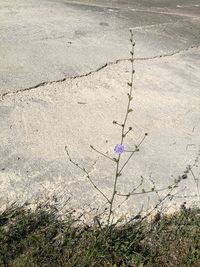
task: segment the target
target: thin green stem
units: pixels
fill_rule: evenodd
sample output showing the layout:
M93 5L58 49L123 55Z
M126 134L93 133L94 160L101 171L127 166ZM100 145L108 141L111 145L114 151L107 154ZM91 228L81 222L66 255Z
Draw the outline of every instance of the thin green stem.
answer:
M113 211L113 204L115 196L117 192L116 191L117 182L119 174L118 172L119 168L120 156L120 154L117 159L117 163L115 177L114 185L113 190L112 196L110 202L109 212L108 217L108 221L107 219L108 224L110 223L111 215Z
M134 49L135 43L133 43L133 34L131 30L131 42L132 46L131 55L131 60L130 58L132 68L131 69L131 80L128 84L130 88L129 94L128 95L128 99L127 108L123 124L121 125L122 127L121 136L121 140L120 144L123 145L124 139L126 136L125 130L128 117L128 116L130 112L130 104L132 99L133 83L133 79L135 71L134 68ZM113 205L115 197L117 193L117 189L116 191L118 179L121 174L121 171L119 171L121 154L120 156L119 154L118 157L116 161L116 167L115 178L114 182L113 191L110 202L110 206L109 211L107 223L110 224L111 214L112 216L113 210Z

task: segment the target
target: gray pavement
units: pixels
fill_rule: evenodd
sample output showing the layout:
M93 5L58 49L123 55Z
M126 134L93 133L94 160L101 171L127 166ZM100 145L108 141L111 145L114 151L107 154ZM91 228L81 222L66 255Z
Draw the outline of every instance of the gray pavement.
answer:
M200 1L102 1L98 0L92 1L47 1L29 0L11 1L1 0L0 5L0 110L0 158L0 199L2 203L17 200L23 201L57 193L62 200L70 196L73 205L78 208L88 207L88 203L95 205L102 205L102 200L87 182L86 177L68 162L63 146L68 145L73 157L93 171L95 181L109 196L113 181L113 166L93 152L88 145L92 144L112 154L114 145L118 142L119 132L112 125L112 119L121 119L126 105L126 86L130 73L130 63L126 60L129 56L129 28L133 30L136 47L135 55L136 59L135 96L134 111L129 122L133 127L133 132L127 140L127 147L131 148L132 144L137 143L145 132L149 132L149 137L120 180L120 189L126 192L140 181L141 174L145 177L145 187L151 186L150 175L159 187L166 186L177 176L182 174L188 164L198 161L200 141L200 29ZM179 205L185 198L189 202L198 200L197 181L190 177L181 187L173 205ZM150 205L147 196L135 197L124 204L121 211L128 212L152 205L157 201L157 195L151 195ZM195 176L199 178L198 162L194 168ZM97 160L93 167L89 167Z
M129 37L128 29L133 27L135 41L137 44L136 57L150 57L158 55L162 55L186 49L192 46L198 46L200 35L199 29L200 25L199 15L200 11L197 1L191 1L187 4L188 1L80 1L80 5L77 1L40 1L36 0L32 1L6 1L1 1L0 22L0 52L1 56L0 67L0 92L1 94L26 88L45 82L62 79L68 77L80 75L94 70L106 63L114 61L118 59L127 58L127 49Z

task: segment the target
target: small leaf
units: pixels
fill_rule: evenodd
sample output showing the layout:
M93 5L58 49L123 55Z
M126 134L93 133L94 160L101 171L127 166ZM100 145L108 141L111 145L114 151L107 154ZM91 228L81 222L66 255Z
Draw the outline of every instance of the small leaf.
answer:
M39 243L40 243L40 241L39 237L35 236L37 235L33 235L29 238L31 239Z
M128 84L127 82L128 86L130 86L131 88L132 85L133 84L128 82Z
M133 111L133 109L129 109L128 112L129 113Z

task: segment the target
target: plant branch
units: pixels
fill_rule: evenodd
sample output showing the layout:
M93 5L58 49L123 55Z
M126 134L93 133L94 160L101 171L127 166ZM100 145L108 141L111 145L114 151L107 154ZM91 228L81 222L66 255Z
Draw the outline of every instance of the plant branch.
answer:
M108 197L98 188L92 180L90 176L90 174L85 168L80 166L79 164L72 160L71 156L70 155L68 149L67 151L67 146L65 146L65 150L69 159L70 162L85 173L86 175L86 176L95 189L108 201L109 204L110 202L110 201ZM94 167L94 164L96 164L96 160L95 162L93 165Z
M133 150L131 154L125 162L121 168L119 172L121 173L124 168L135 153L139 151L139 148L144 141L147 135L146 133L140 142L136 147L135 150Z
M96 152L110 160L116 162L116 160L115 159L108 156L95 148L91 145L89 146Z
M130 105L132 100L133 82L134 74L135 73L134 66L134 50L135 44L133 41L133 33L131 29L130 31L131 35L131 39L130 40L132 49L130 53L131 53L131 60L130 58L131 64L131 76L130 83L128 83L128 85L130 88L128 95L128 100L127 107L123 124L121 125L122 127L121 136L121 140L120 144L123 145L124 139L125 138L127 133L125 132L126 126L127 121L129 113L132 112L132 109L130 109ZM118 179L121 174L121 169L119 172L120 165L120 161L121 155L119 154L117 159L116 162L117 163L116 166L115 178L114 183L112 196L110 201L110 205L107 223L110 224L111 214L112 216L113 210L113 204L117 191L116 191Z

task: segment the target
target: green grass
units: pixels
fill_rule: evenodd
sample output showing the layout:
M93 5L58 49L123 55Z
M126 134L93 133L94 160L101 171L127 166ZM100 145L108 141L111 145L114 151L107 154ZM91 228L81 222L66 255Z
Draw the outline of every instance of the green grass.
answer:
M28 206L18 207L13 206L0 213L0 266L43 266L54 267L65 266L116 266L150 266L154 267L159 266L193 266L200 267L200 209L196 208L190 209L181 209L180 212L170 216L163 216L156 222L151 222L143 221L138 223L115 227L111 230L104 227L102 230L95 226L78 225L75 217L69 212L62 221L58 215L56 208L50 205L38 205L34 211L28 208Z

